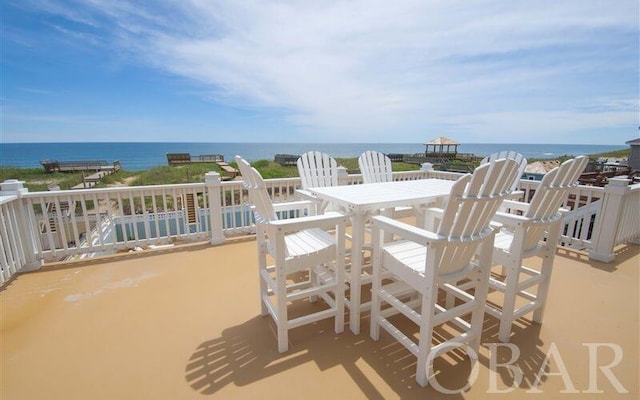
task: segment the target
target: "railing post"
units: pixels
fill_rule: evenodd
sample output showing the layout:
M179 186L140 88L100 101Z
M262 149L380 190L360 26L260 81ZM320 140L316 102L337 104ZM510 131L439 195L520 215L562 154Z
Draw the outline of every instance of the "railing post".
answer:
M434 172L433 164L428 162L424 162L426 163L422 163L421 166L420 171L423 172L424 178L426 179L430 177L432 172Z
M615 259L615 254L613 251L617 234L617 229L620 222L620 218L623 208L623 199L625 194L628 190L629 179L623 178L610 178L608 185L604 189L604 195L601 208L595 224L592 240L592 248L589 254L589 258L599 261L609 263Z
M346 167L340 165L340 166L337 167L337 172L339 185L343 185L347 183L349 178L349 175Z
M24 187L24 182L14 179L10 179L0 183L0 196L17 196L19 205L16 208L16 214L21 242L25 256L25 264L21 270L26 271L37 270L43 266L43 260L38 258L36 252L37 248L35 244L34 229L31 225L27 217L28 213L26 209L27 206L22 197L29 189Z
M205 175L205 184L207 188L209 204L209 211L211 235L210 244L215 245L222 244L225 239L223 229L221 195L222 197L222 182L220 178L220 174L216 172L207 172Z

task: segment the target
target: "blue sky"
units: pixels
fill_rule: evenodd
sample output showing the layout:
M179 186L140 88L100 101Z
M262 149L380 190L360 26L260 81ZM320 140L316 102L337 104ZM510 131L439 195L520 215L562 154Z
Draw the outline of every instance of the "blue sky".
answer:
M639 5L637 0L509 1L372 0L324 1L149 0L141 2L114 0L2 0L1 84L1 142L137 141L244 142L423 142L442 135L464 143L552 143L621 144L639 136Z

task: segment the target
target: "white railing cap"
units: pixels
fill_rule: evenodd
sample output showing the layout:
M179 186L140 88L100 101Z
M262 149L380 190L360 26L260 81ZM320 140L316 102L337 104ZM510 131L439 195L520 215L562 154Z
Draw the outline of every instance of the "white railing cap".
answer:
M0 184L0 195L5 196L22 194L28 192L28 189L24 187L24 181L20 181L16 179L8 179L1 183Z

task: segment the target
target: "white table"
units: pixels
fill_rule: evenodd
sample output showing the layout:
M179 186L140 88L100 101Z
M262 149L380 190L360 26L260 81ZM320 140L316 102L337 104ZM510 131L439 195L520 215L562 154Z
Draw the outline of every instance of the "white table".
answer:
M350 312L350 329L355 334L359 334L360 328L360 316L362 309L361 294L362 252L364 240L364 227L367 216L382 209L391 209L395 207L410 206L418 210L420 206L445 198L449 195L451 188L455 181L436 179L418 180L327 187L309 188L308 191L321 200L348 210L352 215L351 279L350 298L348 303Z

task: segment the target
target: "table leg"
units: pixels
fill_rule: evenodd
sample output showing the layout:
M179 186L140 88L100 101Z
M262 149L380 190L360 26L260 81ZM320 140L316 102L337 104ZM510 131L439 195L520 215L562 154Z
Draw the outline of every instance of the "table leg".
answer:
M356 335L360 333L361 296L361 283L362 261L362 252L364 237L364 227L365 215L362 213L354 212L352 218L352 237L351 260L350 309L350 321L349 323L351 331Z

